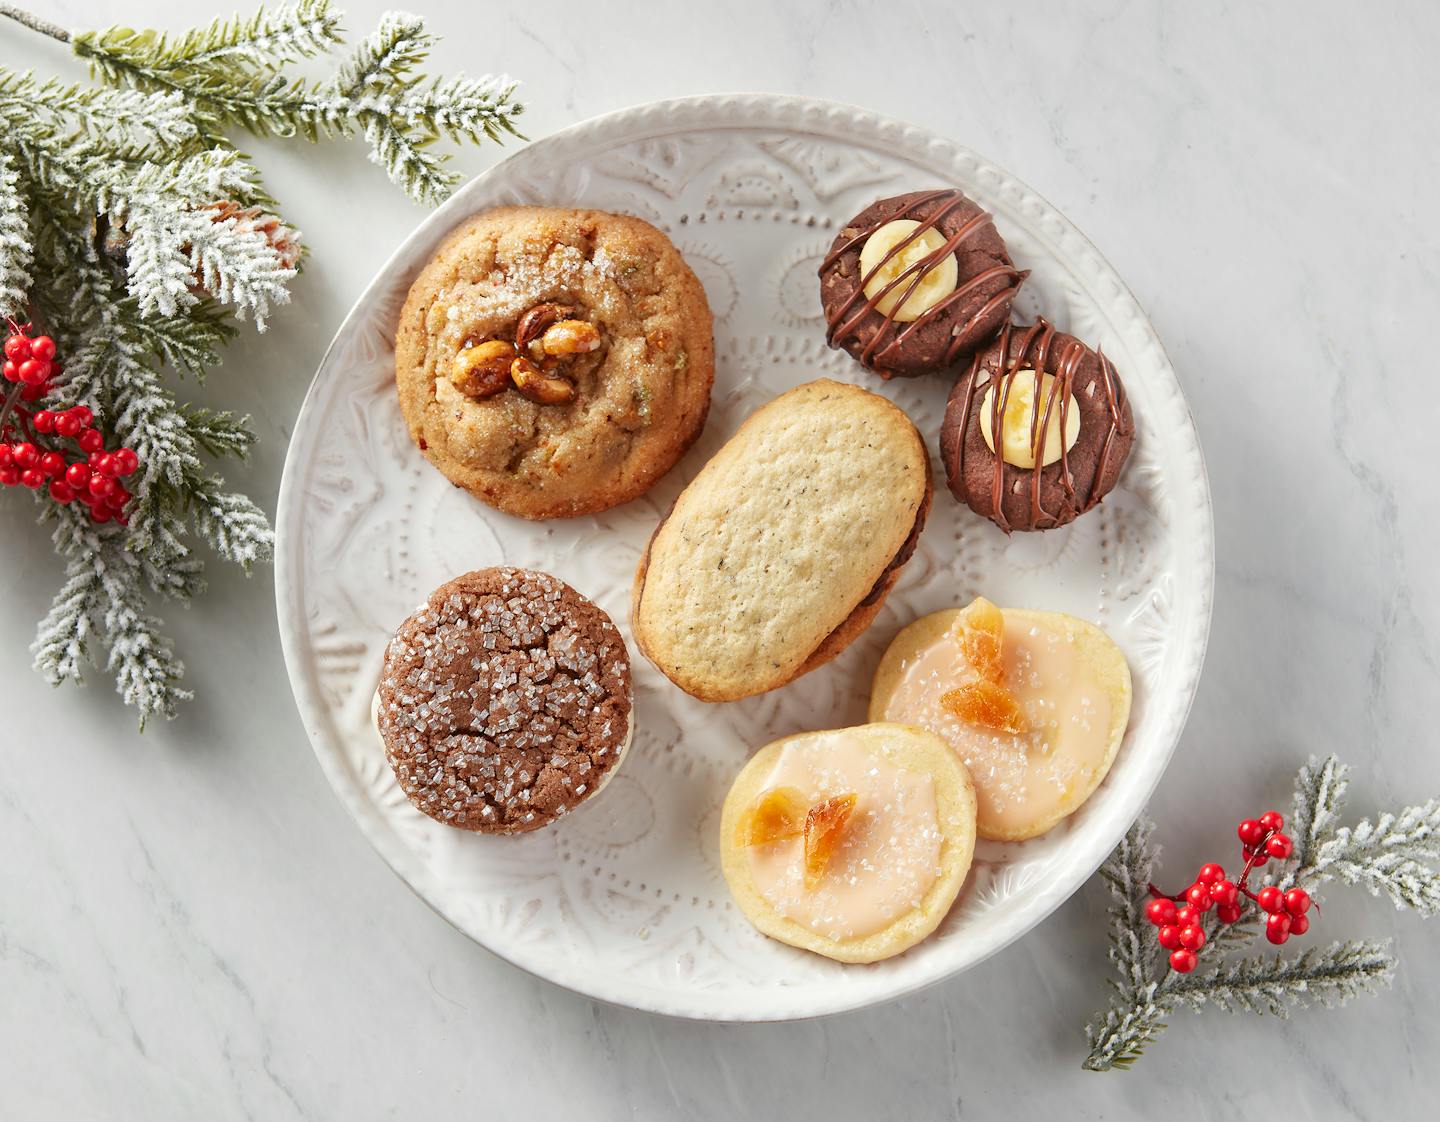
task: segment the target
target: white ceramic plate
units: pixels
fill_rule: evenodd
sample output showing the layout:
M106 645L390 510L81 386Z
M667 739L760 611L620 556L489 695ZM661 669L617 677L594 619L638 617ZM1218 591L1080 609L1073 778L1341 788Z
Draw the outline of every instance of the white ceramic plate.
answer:
M1213 588L1213 530L1203 459L1186 403L1154 330L1114 270L1062 215L1010 174L950 140L848 106L756 94L682 99L609 114L531 144L460 191L406 240L343 322L304 402L286 463L278 515L277 604L284 650L298 706L326 776L371 843L410 886L460 930L519 967L596 998L673 1015L722 1020L788 1019L847 1010L906 993L975 964L1032 928L1092 873L1147 801L1178 741L1202 666ZM622 770L602 795L550 829L508 840L449 830L413 810L395 784L367 717L385 643L396 626L431 589L459 572L504 562L551 571L592 597L628 635L628 594L638 555L662 511L747 414L778 392L821 375L860 383L902 404L934 447L949 383L942 378L882 382L824 344L815 268L838 228L877 196L954 184L992 211L1018 265L1034 270L1016 307L1025 318L1039 312L1112 356L1132 398L1140 435L1120 486L1098 509L1065 528L1009 538L953 501L938 476L934 509L916 552L874 626L834 663L770 695L717 707L688 698L636 655L637 737ZM1078 813L1044 837L1022 844L980 843L970 881L937 935L900 957L870 966L843 966L762 938L734 910L717 864L720 801L750 750L785 734L863 721L870 676L887 641L915 615L960 604L980 592L1004 604L1067 611L1101 623L1124 649L1134 671L1135 703L1127 739L1105 783ZM536 524L506 517L467 497L426 464L407 438L392 387L393 324L410 282L452 225L488 205L520 202L586 206L639 214L667 232L702 279L716 318L718 372L706 433L675 470L642 499L598 516Z

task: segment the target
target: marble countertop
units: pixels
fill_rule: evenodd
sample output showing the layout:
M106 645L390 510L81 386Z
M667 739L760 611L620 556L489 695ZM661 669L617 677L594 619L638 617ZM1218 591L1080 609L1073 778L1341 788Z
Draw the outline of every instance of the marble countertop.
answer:
M596 1004L519 973L468 942L407 891L369 848L327 788L296 715L277 641L271 577L212 566L210 595L169 619L198 698L178 719L139 736L100 672L89 689L51 692L28 670L28 633L62 579L25 503L4 503L6 766L0 794L0 1117L182 1120L473 1117L903 1119L1037 1115L1044 1106L1077 1118L1149 1118L1170 1104L1199 1119L1282 1108L1288 1117L1405 1118L1432 1110L1440 980L1434 929L1354 890L1336 890L1324 911L1327 930L1395 940L1402 964L1393 989L1336 1011L1303 1011L1290 1020L1181 1013L1132 1073L1085 1074L1081 1025L1105 1000L1104 895L1093 882L1031 935L974 970L911 998L856 1014L790 1025L722 1026L677 1022ZM1242 812L1288 802L1289 776L1308 753L1335 750L1355 766L1351 803L1358 814L1440 793L1440 590L1426 577L1440 544L1429 451L1440 412L1422 333L1440 298L1440 129L1435 6L1283 2L1263 5L836 3L664 5L552 2L531 10L424 0L439 45L433 69L504 69L523 79L532 137L620 106L686 93L760 89L853 101L959 138L1034 184L1100 246L1149 310L1187 390L1209 461L1217 524L1218 582L1209 658L1186 735L1151 807L1173 868L1211 857ZM269 335L245 335L198 395L254 415L262 445L232 477L272 512L287 438L313 368L351 301L420 215L366 160L361 146L246 141L314 255ZM80 73L59 48L4 23L0 64ZM66 26L89 28L118 18L101 0L47 0L34 6ZM126 0L124 19L135 26L180 26L174 4ZM384 4L344 2L351 31L368 31ZM492 147L460 157L475 172L503 154ZM230 0L201 0L187 18L230 11Z

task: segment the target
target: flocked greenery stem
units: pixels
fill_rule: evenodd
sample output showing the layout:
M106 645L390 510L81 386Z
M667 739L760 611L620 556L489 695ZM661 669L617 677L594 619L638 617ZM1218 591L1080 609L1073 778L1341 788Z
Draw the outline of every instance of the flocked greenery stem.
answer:
M260 328L286 301L302 260L300 234L280 217L254 165L230 140L230 131L316 140L362 135L387 175L418 202L433 203L448 195L458 178L436 141L480 142L518 134L515 84L504 77L423 79L421 69L433 42L418 16L387 12L373 32L350 48L328 79L287 74L288 65L344 48L340 14L325 0L297 0L176 34L118 28L72 32L6 2L0 14L62 43L87 64L98 87L0 69L0 124L8 140L0 153L0 315L43 323L58 344L61 367L39 407L88 406L107 437L134 449L140 459L126 526L91 524L82 506L55 503L34 491L66 568L64 583L32 646L37 668L51 683L78 682L99 651L121 694L142 718L173 715L184 697L183 665L163 636L154 605L167 600L188 601L204 589L199 545L247 570L271 557L269 521L249 497L228 488L215 461L245 457L254 440L247 418L183 402L178 391L183 378L204 379L242 319Z
M1085 1030L1090 1050L1083 1066L1098 1071L1129 1067L1167 1026L1169 1016L1179 1009L1212 1006L1231 1012L1254 1012L1286 1017L1290 1009L1312 1004L1333 1005L1389 985L1397 965L1388 942L1341 940L1310 948L1290 959L1280 952L1227 960L1226 954L1252 942L1258 930L1253 914L1227 926L1208 916L1200 969L1190 975L1168 971L1144 912L1157 851L1151 842L1153 825L1142 816L1100 870L1111 894L1109 958L1116 969L1111 1003ZM1292 857L1272 868L1265 880L1285 888L1299 884L1311 892L1331 879L1362 887L1428 919L1440 910L1440 799L1344 827L1338 824L1348 785L1348 768L1332 755L1321 762L1312 758L1297 774L1291 821Z

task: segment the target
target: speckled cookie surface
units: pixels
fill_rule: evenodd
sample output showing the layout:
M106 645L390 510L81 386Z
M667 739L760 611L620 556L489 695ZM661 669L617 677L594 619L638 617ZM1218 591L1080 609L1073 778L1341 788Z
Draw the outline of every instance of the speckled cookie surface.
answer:
M623 640L606 613L555 576L522 569L494 568L465 574L441 586L402 624L387 648L378 693L377 728L399 785L416 808L446 825L492 834L520 833L547 825L599 789L616 768L629 743L632 711L630 665Z
M854 386L821 379L785 392L752 414L685 490L656 531L636 576L631 621L638 646L670 679L693 696L712 701L735 700L779 687L838 655L874 618L912 550L930 503L931 477L925 445L910 419L887 399Z
M835 239L819 274L822 307L827 320L830 341L882 376L915 376L941 370L969 357L977 347L985 344L1007 318L1025 274L1015 269L1004 241L987 212L957 190L918 191L879 200L855 216ZM956 239L957 289L950 299L913 322L899 322L866 305L861 254L869 234L897 218L932 224L946 240Z
M714 369L712 319L702 286L667 237L641 219L598 211L504 206L478 214L454 231L415 280L400 315L395 348L398 395L410 435L429 461L453 482L500 510L531 519L571 516L603 510L639 496L674 465L704 427ZM449 379L457 354L468 346L494 339L513 341L518 322L529 309L546 302L564 305L600 330L600 347L565 362L564 373L575 382L576 396L566 404L540 405L511 389L481 400L466 396Z
M1098 504L1117 482L1135 439L1135 426L1130 404L1116 367L1079 340L1041 320L1028 327L1006 325L997 339L974 359L952 388L938 442L950 489L955 497L1006 530L1042 530L1064 525ZM1079 415L1079 438L1063 459L1037 470L1018 468L1001 460L986 442L981 423L991 423L982 405L986 392L1003 367L1007 375L1023 368L1065 377ZM1059 425L1058 411L1051 422Z

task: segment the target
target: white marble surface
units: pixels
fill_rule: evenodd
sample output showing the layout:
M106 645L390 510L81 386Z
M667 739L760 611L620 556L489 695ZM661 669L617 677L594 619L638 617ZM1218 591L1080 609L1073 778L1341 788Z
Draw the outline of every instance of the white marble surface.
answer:
M520 974L468 943L401 887L352 827L322 779L295 714L277 644L271 582L213 567L211 595L172 622L199 698L177 721L139 737L100 676L87 691L50 692L28 671L28 633L61 579L25 502L0 508L6 565L0 671L8 704L0 828L0 1117L34 1119L416 1118L428 1115L623 1118L979 1118L1062 1109L1072 1118L1140 1119L1172 1105L1199 1119L1283 1108L1289 1117L1413 1117L1430 1111L1440 1030L1435 930L1352 891L1337 891L1316 928L1396 939L1403 966L1392 992L1288 1021L1182 1013L1134 1072L1082 1073L1080 1025L1105 998L1102 893L1092 884L1027 939L969 973L903 1002L821 1022L736 1028L675 1022L597 1005ZM1427 577L1440 542L1429 454L1440 413L1423 332L1440 296L1440 129L1434 53L1440 10L1418 0L1357 10L1350 4L819 4L596 5L559 0L525 11L428 0L440 68L504 68L525 79L532 136L618 106L684 93L765 88L856 101L953 135L1016 171L1072 217L1128 279L1170 348L1207 448L1218 522L1218 587L1209 661L1186 736L1152 807L1176 869L1224 851L1239 813L1285 799L1292 767L1308 752L1335 749L1358 767L1352 798L1357 813L1440 791L1440 757L1432 750L1440 686L1440 593ZM315 254L271 335L235 346L202 395L254 413L263 442L252 464L231 474L272 509L287 434L314 365L350 301L419 215L351 145L322 148L249 143ZM177 6L157 0L44 0L34 6L66 24L179 25ZM0 63L75 70L59 50L5 24ZM368 29L383 4L349 2L350 28ZM231 5L203 0L185 13L197 19ZM474 171L500 155L489 149L462 157Z

